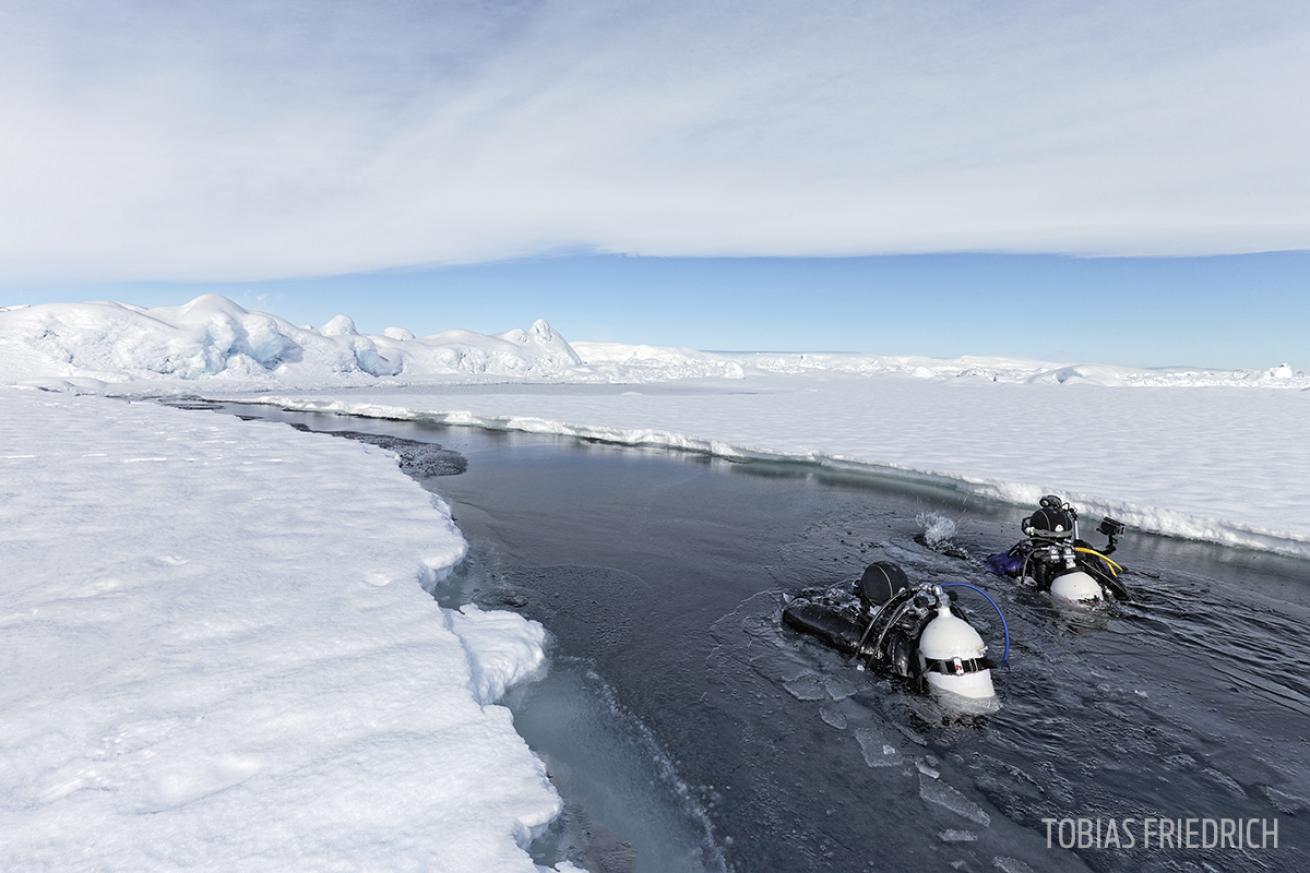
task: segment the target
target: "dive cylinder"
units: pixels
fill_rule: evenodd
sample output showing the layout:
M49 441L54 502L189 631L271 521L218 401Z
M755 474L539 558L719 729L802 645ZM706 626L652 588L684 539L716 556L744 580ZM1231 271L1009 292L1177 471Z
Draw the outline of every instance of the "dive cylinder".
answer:
M983 661L987 646L970 624L952 613L945 597L937 608L936 616L930 620L921 633L918 644L920 671L934 692L947 692L969 698L980 699L995 697L990 668Z
M1050 590L1052 597L1072 602L1081 603L1098 602L1104 599L1104 594L1101 584L1090 575L1080 570L1074 570L1055 577L1052 581Z

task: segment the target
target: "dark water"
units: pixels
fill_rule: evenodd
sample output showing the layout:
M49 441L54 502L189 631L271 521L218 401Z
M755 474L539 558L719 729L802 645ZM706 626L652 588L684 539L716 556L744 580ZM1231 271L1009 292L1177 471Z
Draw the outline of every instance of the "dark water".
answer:
M915 541L926 512L958 521L954 543L977 557L1011 544L1022 511L969 499L947 488L886 482L779 464L736 464L683 454L613 448L567 439L230 407L323 430L351 431L440 444L467 459L466 472L421 480L449 501L471 545L471 557L438 594L443 601L516 608L554 634L551 674L510 694L517 725L573 804L566 820L538 847L544 856L584 852L593 871L631 869L631 844L640 871L1088 870L1103 871L1288 871L1310 869L1310 636L1310 566L1294 560L1130 533L1117 557L1136 571L1128 580L1139 600L1101 613L1068 612ZM947 717L930 701L846 665L838 656L778 628L783 593L849 576L880 557L899 561L914 579L975 581L997 594L1015 642L1010 669L996 674L1001 712L965 723ZM1074 850L1047 847L1043 817L1278 818L1280 849ZM965 595L977 627L998 644L994 614Z

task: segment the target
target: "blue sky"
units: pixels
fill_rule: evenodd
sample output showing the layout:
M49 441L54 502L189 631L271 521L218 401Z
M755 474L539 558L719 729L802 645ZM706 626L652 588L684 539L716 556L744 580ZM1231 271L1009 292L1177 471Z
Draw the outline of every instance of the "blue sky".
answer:
M16 0L0 5L0 99L7 136L0 137L0 300L19 303L81 295L168 304L211 287L307 322L344 309L366 326L503 328L545 314L567 335L719 347L842 348L946 354L991 352L1146 363L1267 364L1271 358L1300 358L1305 258L1257 253L1310 251L1310 114L1303 111L1310 72L1310 4L1286 0L1053 3L731 0L551 0L366 2L362 0L178 0ZM1055 310L1081 313L1046 329L1022 329Z
M567 337L725 349L840 350L938 355L983 354L1152 366L1183 365L1262 368L1287 360L1304 366L1310 348L1310 252L1192 258L1078 258L1030 255L937 255L849 258L693 259L573 256L315 279L219 284L136 283L47 286L34 295L43 300L126 299L149 305L174 305L207 290L221 292L249 307L267 309L299 323L321 324L339 311L352 315L361 329L375 332L395 323L425 334L456 326L495 333L545 316ZM23 292L0 290L0 301L20 302Z

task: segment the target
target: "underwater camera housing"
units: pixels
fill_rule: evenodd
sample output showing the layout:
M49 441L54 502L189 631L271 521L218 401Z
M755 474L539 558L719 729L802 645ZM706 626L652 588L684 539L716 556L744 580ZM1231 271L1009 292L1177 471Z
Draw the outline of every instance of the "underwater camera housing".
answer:
M1098 528L1098 532L1110 538L1116 538L1120 536L1125 532L1126 528L1125 524L1107 516L1102 519Z

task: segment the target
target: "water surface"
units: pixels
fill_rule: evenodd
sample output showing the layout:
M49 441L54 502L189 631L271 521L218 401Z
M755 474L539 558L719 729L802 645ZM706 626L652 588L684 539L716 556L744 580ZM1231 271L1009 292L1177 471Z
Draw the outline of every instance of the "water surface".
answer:
M525 738L547 761L571 811L539 850L583 853L594 870L631 868L630 843L640 871L1085 870L1307 870L1310 695L1310 567L1293 559L1130 533L1117 557L1137 571L1128 581L1139 599L1103 613L1073 613L916 541L926 512L957 520L956 545L978 557L1014 542L1022 510L968 498L949 488L825 472L798 465L730 462L674 452L621 449L572 439L228 406L228 410L334 431L353 431L442 445L468 461L459 475L413 474L450 503L471 547L470 557L438 593L441 600L517 609L553 633L552 673L511 693L508 703ZM878 558L899 561L913 579L979 582L996 594L1009 619L1014 645L1011 668L995 677L1004 706L998 714L966 722L950 719L932 703L778 627L786 594L847 577ZM1280 850L1072 851L1047 848L1043 817L1279 817ZM999 645L995 615L965 594L977 627Z

